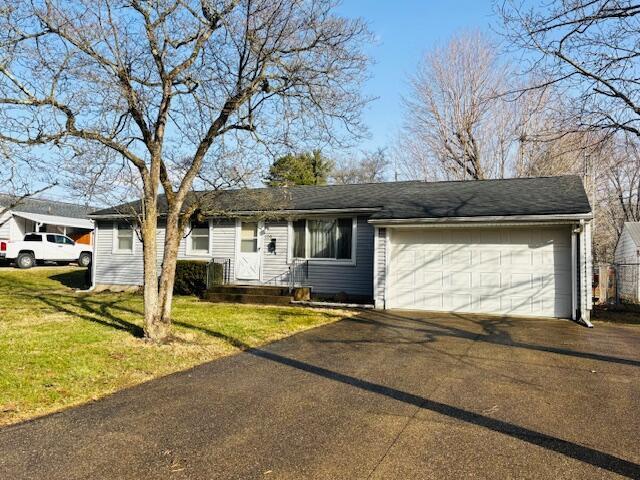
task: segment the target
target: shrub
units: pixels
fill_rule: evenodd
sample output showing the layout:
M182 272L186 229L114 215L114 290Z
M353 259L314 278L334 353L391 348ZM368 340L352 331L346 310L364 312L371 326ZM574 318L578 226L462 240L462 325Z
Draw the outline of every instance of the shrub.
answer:
M207 268L208 262L204 261L179 260L176 265L176 269L174 287L174 293L180 295L195 295L200 296L206 291L206 284Z

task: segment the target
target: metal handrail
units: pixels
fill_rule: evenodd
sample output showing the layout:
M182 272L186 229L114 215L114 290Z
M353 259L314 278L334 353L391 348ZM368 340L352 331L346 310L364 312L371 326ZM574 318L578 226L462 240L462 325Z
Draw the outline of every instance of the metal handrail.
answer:
M289 272L289 289L291 292L295 288L305 285L308 279L309 273L309 261L301 259L292 259L288 266Z
M207 265L206 285L208 289L215 285L228 285L231 281L231 258L225 257L213 257ZM216 265L222 265L222 274L218 277L216 274Z

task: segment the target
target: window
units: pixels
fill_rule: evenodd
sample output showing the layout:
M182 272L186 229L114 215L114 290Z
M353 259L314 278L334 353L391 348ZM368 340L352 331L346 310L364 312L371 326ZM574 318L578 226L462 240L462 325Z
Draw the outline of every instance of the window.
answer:
M320 259L353 260L353 236L354 222L352 218L339 218L336 219L299 220L292 222L292 234L293 238L292 257L297 258Z
M67 237L63 236L61 236L60 239L61 239L61 243L63 243L67 245L75 245L75 242Z
M254 253L258 251L258 222L241 222L241 235L240 237L241 241L240 248L241 252L246 253Z
M28 234L24 237L24 241L27 242L41 242L42 240L42 236L37 234Z
M134 235L133 228L127 223L118 223L116 231L116 251L121 252L133 252L134 244Z
M293 249L292 254L294 258L305 258L306 232L306 220L297 220L292 222L293 232Z
M190 252L193 253L208 253L210 244L209 237L209 223L205 221L206 222L192 222L192 228L191 232L189 236Z
M48 234L47 236L46 234L47 242L52 243L58 243L56 238L57 236L52 234Z

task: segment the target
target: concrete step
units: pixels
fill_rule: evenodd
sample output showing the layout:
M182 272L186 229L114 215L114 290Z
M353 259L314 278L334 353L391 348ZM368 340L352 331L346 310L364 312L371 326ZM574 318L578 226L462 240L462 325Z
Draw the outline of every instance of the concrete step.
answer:
M224 293L206 292L203 300L216 303L233 303L254 304L277 305L289 305L291 301L291 296L254 294L234 293Z
M208 290L209 293L231 294L256 295L260 295L283 296L290 297L289 289L285 287L266 285L222 285L220 286L211 286Z

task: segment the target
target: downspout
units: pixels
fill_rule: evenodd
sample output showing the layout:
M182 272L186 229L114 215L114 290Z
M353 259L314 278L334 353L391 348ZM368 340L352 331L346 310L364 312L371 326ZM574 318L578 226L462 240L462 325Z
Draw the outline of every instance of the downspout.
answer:
M582 248L579 248L578 240L584 237L585 228L584 220L580 219L580 225L572 229L571 244L571 263L572 273L571 277L572 283L572 320L589 328L593 328L591 322L583 315L582 302L582 297L584 294L585 287L584 283L589 282L585 275L584 282L580 282L581 293L580 300L580 306L578 306L578 278L582 278L582 270L585 266L586 257L584 257L586 249L583 241ZM579 253L581 258L578 258Z
M577 307L577 264L577 257L576 240L577 234L576 232L577 228L572 228L571 237L571 305L571 318L574 322L578 319L576 317Z
M582 246L580 253L582 262L580 262L580 275L582 275L583 269L585 273L584 282L581 282L581 287L583 295L591 295L591 279L587 277L587 263L590 259L587 258L587 241L586 236L585 219L580 219L580 234L583 241L581 242ZM584 309L582 307L582 300L581 302L579 322L580 323L588 328L593 328L593 325L584 313ZM585 299L585 306L587 302Z

